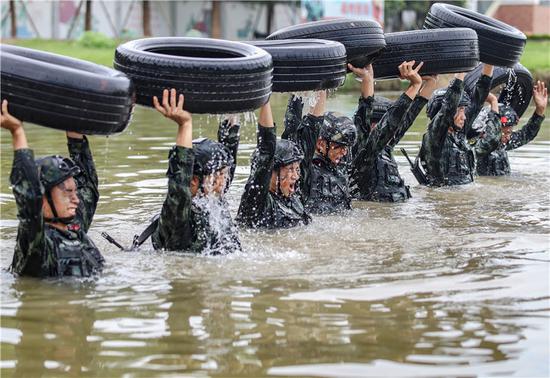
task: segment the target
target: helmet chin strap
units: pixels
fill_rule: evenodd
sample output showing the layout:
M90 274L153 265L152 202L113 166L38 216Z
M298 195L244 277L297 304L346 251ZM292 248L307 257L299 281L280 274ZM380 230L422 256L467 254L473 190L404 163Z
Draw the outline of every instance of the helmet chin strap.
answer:
M277 172L277 194L279 195L283 195L281 188L280 170L280 167Z
M71 223L74 219L74 216L70 217L59 217L57 213L56 208L51 195L51 191L49 190L48 190L45 195L48 203L51 209L53 216L54 217L50 218L44 217L44 218L46 222L55 223L62 223L67 225Z

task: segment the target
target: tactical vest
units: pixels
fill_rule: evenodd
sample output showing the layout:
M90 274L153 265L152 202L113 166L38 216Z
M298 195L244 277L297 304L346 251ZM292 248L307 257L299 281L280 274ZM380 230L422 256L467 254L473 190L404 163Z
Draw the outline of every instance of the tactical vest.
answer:
M473 152L466 142L466 140L457 133L452 134L448 134L445 140L442 156L443 171L444 173L446 185L458 185L467 184L473 182L474 158Z
M191 223L193 230L193 242L189 250L190 252L199 253L211 254L215 255L238 251L242 250L237 229L231 217L228 206L224 199L219 200L219 203L209 204L206 200L195 197L192 202L191 217Z
M272 200L268 202L270 209L266 209L266 213L270 219L266 219L266 226L270 228L289 228L294 227L300 224L308 224L311 219L304 207L302 201L296 193L290 197L285 197L272 193L268 193Z
M499 148L487 155L479 157L476 164L477 170L478 175L483 176L499 176L510 175L511 171L508 156L504 146L500 146Z
M367 193L360 193L358 197L362 200L386 202L403 202L411 198L409 187L405 185L404 181L400 176L397 164L393 157L391 147L387 146L377 157L374 171L369 175L368 182L368 189Z
M49 225L45 225L46 239L45 237L46 250L51 249L54 253L49 255L52 257L47 262L48 271L47 276L65 276L88 277L101 271L104 261L103 257L93 242L82 230L74 231L67 231L59 230Z
M312 162L310 173L311 177L311 185L306 204L307 210L315 214L326 214L351 209L351 197L349 193L349 185L346 166L338 167L331 167L323 158L315 157Z

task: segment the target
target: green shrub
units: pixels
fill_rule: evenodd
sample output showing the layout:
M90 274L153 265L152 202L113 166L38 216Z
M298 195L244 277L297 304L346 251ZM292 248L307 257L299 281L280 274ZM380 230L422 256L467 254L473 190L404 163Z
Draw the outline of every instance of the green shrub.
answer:
M83 47L94 48L113 48L117 46L116 41L102 33L93 31L87 31L82 34L78 41L78 44Z
M533 35L528 35L527 38L529 40L541 40L545 41L550 40L550 35L548 34L531 34Z

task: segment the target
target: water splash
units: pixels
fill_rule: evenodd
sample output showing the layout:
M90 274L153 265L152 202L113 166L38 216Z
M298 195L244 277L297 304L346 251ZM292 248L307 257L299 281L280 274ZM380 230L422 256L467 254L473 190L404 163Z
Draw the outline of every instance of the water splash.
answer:
M472 128L475 130L479 133L481 133L485 131L487 124L488 116L489 118L490 107L485 107L483 108L482 108L478 115L472 124Z
M319 100L320 96L320 91L303 91L299 92L292 92L292 96L301 98L302 102L304 106L304 113L308 113L311 108L315 107L315 106Z
M512 68L508 68L508 78L506 83L501 92L501 98L499 98L500 102L504 104L509 106L513 100L514 94L514 89L516 85L518 78L516 72ZM520 92L521 94L521 88L519 87Z
M205 243L205 249L201 252L204 254L225 254L241 250L237 229L232 220L226 201L218 196L213 194L197 196L193 199L193 204L207 220L204 224L203 234L198 233L197 238Z

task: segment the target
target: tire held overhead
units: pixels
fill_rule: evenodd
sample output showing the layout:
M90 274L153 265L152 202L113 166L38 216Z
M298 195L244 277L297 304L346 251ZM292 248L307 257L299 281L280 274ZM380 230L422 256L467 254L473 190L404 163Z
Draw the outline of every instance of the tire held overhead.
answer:
M129 125L134 105L134 89L128 77L117 71L94 63L36 50L21 47L2 44L0 48L1 70L1 100L8 99L10 113L23 121L57 129L88 134L108 135L121 132Z
M161 98L163 89L174 88L185 96L185 109L193 113L233 113L253 110L259 108L267 102L271 93L272 75L272 60L270 55L262 49L242 43L208 38L163 37L141 39L128 42L116 48L114 64L115 68L127 74L132 80L136 88L137 103L147 106L152 106L152 96Z

